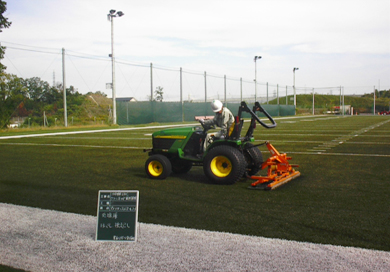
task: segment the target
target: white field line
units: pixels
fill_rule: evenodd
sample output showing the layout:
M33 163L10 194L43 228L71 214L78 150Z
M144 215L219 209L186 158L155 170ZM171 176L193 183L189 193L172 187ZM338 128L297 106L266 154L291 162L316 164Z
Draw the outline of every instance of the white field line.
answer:
M293 140L295 141L283 140L272 140L273 144L274 142L281 143L316 143L320 144L325 143L322 141L299 141ZM367 144L372 145L390 145L390 142L353 142L349 141L344 143L345 144L359 144L363 145ZM270 141L263 139L265 140L259 139L261 140L255 140L255 142L261 142Z
M198 123L192 123L188 124L168 125L151 126L143 127L122 128L110 129L92 130L80 131L58 132L49 133L33 134L18 135L6 136L0 136L0 140L7 139L29 138L36 137L54 136L61 135L65 135L80 134L89 133L112 132L132 130L141 130L154 129L174 127L186 127L191 126L198 125ZM298 117L292 116L294 117L287 117L275 118L275 120L296 119L304 118L308 118L307 116L296 116ZM319 118L324 116L322 115L318 115L320 116L313 116L309 118L317 118L319 119L317 120L324 119L331 119L329 118ZM262 121L266 121L268 119L261 119ZM339 117L331 117L334 118L341 118Z
M86 145L80 145L58 144L49 144L27 143L0 143L0 145L8 145L31 146L46 146L61 147L94 148L120 149L137 149L141 150L151 148L149 147L141 147L119 146L108 146ZM310 152L282 151L279 153L296 154L318 155L343 156L355 156L376 157L390 157L390 155L384 154L364 154L342 153L323 153L320 151L326 152L326 150L317 150ZM261 151L264 153L269 153L266 151Z
M327 153L323 153L318 150L318 152L313 152L315 151L309 152L311 151L305 152L298 152L294 151L288 152L282 152L280 153L294 154L298 154L315 155L320 155L339 156L349 156L374 157L386 157L390 158L390 155L388 154L363 154L345 153L328 153L325 151L323 151Z
M36 137L54 136L61 135L83 134L89 133L110 132L124 131L131 130L138 130L159 128L178 127L185 127L192 126L195 124L181 124L179 125L155 126L141 127L126 128L110 129L94 130L80 131L58 132L50 133L34 134L18 135L6 136L2 136L1 135L0 140L5 139L29 138Z
M327 136L341 137L346 136L353 136L358 137L356 136L363 137L373 137L371 138L380 137L390 137L390 135L358 135L351 133L350 135L340 134L328 134L310 133L283 133L284 136L290 136L288 135L297 136L318 136L322 137ZM282 134L280 133L264 133L261 135L272 136L279 136Z
M108 146L88 145L80 145L60 144L49 144L29 143L0 143L0 145L10 145L29 146L44 146L63 147L73 147L92 148L99 148L118 149L140 149L140 150L149 148L151 147L141 147L121 146Z
M337 138L333 140L329 141L324 141L323 143L316 147L310 149L306 151L311 152L326 151L324 150L315 150L319 148L321 149L326 148L332 149L330 148L332 148L339 145L344 144L351 139L355 137L360 137L362 134L381 126L389 122L390 120L388 120L360 129L349 134L340 136ZM383 156L378 154L377 156ZM384 155L385 157L388 155Z
M151 138L150 137L146 138L140 138L122 137L84 137L73 137L63 136L59 136L51 137L49 136L44 138L49 139L67 139L90 140L128 140L151 140Z

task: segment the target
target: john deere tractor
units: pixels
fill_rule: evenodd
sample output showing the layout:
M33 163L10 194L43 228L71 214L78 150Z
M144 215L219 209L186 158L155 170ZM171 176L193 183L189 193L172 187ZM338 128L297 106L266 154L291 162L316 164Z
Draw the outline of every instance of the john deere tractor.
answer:
M261 169L263 162L262 152L254 145L253 131L256 127L256 122L267 128L274 128L276 124L272 117L266 112L257 101L251 110L245 102L241 102L235 121L231 127L227 135L222 139L215 139L204 148L204 144L207 133L210 127L206 127L203 123L199 126L168 129L154 132L152 136L153 148L144 150L145 152L149 152L149 157L146 161L145 166L145 170L148 176L153 179L166 179L172 172L181 174L190 171L193 166L203 166L204 172L211 182L221 184L234 184L240 179L246 176L251 176L257 173ZM244 111L251 115L251 119L250 124L245 136L241 137L241 131L245 120L241 118ZM266 117L270 120L272 124L267 124L260 120L256 113L258 111L264 113Z

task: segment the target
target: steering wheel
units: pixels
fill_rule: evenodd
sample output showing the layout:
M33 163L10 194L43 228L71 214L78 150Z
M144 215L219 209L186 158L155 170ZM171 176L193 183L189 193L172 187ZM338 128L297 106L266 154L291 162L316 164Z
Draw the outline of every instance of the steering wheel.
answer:
M199 121L204 131L204 133L207 133L208 130L216 128L215 127L215 125L206 125L204 121L203 122Z

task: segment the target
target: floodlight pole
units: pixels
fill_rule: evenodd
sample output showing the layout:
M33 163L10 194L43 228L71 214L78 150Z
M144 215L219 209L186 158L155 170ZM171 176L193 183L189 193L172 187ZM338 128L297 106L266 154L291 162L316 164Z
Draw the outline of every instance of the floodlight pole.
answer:
M112 89L113 109L113 121L112 119L113 124L117 124L116 107L116 96L115 67L114 47L114 29L113 18L118 16L119 17L123 16L125 14L124 13L120 11L116 12L116 10L110 10L108 15L108 20L111 21L111 52L110 56L112 61Z
M296 95L295 80L295 71L300 69L296 67L294 67L293 70L293 82L294 98L294 105L296 109Z
M261 59L263 57L259 56L255 56L254 58L255 66L255 81L254 79L255 83L255 103L257 100L257 59Z

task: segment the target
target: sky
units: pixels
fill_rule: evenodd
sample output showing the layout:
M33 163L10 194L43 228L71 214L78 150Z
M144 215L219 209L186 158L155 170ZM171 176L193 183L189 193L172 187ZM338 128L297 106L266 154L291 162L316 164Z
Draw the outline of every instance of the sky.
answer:
M126 15L114 19L114 51L117 62L141 66L116 65L117 86L120 96L134 96L140 100L145 99L150 88L149 71L147 67L150 63L163 69L154 71L154 86L163 85L168 98L174 99L168 90L177 88L178 70L193 71L198 76L186 74L188 96L201 96L205 92L200 74L206 72L210 75L215 75L217 79L211 78L207 80L209 96L213 95L213 88L217 88L218 95L222 95L221 84L223 76L253 82L255 76L260 85L259 92L264 92L267 81L271 86L293 86L293 67L300 68L295 73L295 83L297 89L314 88L319 91L332 87L342 86L346 94L360 94L372 92L373 88L390 89L390 0L293 0L186 0L109 0L8 0L5 15L12 23L11 27L0 32L0 43L8 48L3 63L8 67L7 72L26 78L37 76L51 83L55 74L56 81L62 81L61 49L65 48L67 54L82 56L86 59L71 57L66 62L66 84L75 86L82 93L100 90L111 96L111 90L106 89L105 83L111 82L111 64L108 56L111 52L111 25L106 16L112 8ZM237 81L235 90L228 90L228 95L237 95ZM261 60L254 61L254 56L261 56Z

